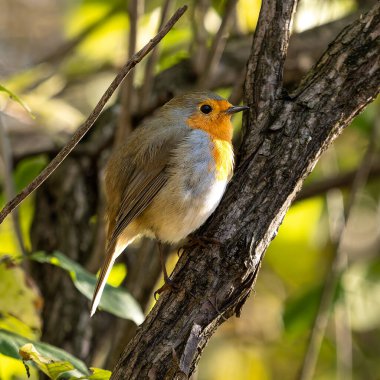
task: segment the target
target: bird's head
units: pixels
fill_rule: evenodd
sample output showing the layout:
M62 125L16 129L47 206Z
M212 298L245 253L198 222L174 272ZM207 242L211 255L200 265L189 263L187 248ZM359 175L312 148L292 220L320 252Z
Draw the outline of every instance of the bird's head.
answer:
M210 92L196 92L178 96L169 101L164 107L164 112L181 121L191 128L203 130L213 138L231 142L233 127L231 123L231 118L232 114L248 109L250 107L244 106L234 106L226 100L218 95Z

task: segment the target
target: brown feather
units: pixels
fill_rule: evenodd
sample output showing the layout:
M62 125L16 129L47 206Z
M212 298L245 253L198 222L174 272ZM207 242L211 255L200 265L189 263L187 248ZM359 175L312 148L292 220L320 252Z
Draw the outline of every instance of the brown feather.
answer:
M99 304L102 293L107 281L107 279L112 268L114 262L116 258L114 256L115 242L113 246L109 246L107 250L105 259L102 266L95 288L92 301L91 306L90 316L92 317L96 311Z
M110 272L119 252L115 252L119 237L132 221L136 219L150 204L167 181L168 176L166 168L172 150L176 147L180 140L184 138L188 132L186 129L176 129L174 134L172 128L163 133L160 123L160 136L155 135L155 139L151 139L153 128L141 127L138 134L132 134L128 143L120 148L111 156L106 169L106 191L108 207L107 214L109 223L107 237L107 247L106 254L95 289L91 307L91 317L95 312Z

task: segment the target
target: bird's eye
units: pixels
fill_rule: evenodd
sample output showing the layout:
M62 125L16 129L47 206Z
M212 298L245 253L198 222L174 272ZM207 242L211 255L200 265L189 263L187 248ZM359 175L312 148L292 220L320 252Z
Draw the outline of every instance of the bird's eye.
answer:
M202 105L200 108L201 112L205 114L209 114L212 110L212 107L210 105L206 104Z

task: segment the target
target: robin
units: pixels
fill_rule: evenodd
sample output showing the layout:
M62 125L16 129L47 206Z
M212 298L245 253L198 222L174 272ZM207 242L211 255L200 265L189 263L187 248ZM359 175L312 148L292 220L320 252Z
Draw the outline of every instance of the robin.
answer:
M234 106L218 95L208 92L196 92L175 97L163 106L149 119L128 136L128 141L112 154L105 169L105 182L107 206L106 212L108 224L106 256L96 285L91 308L91 317L95 312L108 277L116 258L138 237L145 236L155 238L159 242L160 256L165 282L170 285L170 280L166 271L160 242L177 243L202 225L216 208L220 201L233 172L234 157L232 143L233 127L230 120L232 114L248 109L246 106Z

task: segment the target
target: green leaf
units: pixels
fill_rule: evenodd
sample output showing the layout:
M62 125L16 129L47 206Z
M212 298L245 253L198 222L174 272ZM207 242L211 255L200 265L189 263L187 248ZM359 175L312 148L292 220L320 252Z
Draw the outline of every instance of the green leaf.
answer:
M73 377L68 380L74 380L72 379L81 380L109 380L112 374L112 372L108 370L101 369L92 367L90 367L90 369L92 372L92 374L90 376L80 377L81 378Z
M76 288L87 298L91 301L96 282L96 276L90 273L77 263L60 252L54 252L53 254L49 255L43 252L35 252L30 258L41 263L49 263L57 266L65 270L69 273ZM144 315L138 303L126 290L108 285L106 285L100 303L100 308L101 308L121 318L132 320L138 325L142 323L144 319Z
M87 376L88 372L87 368L83 362L65 351L54 346L44 343L33 341L15 333L0 328L0 353L7 356L18 359L21 359L19 351L19 347L25 347L25 345L32 343L32 345L39 355L49 358L50 361L54 361L60 363L58 366L49 366L49 371L53 374L61 368L69 368L71 365L71 370L75 369L78 376ZM23 352L26 356L28 352L32 354L32 349L29 345L30 351L27 347ZM70 364L63 364L68 362ZM23 356L26 361L25 357Z
M92 380L108 380L111 376L112 372L107 370L96 368L91 367L90 370L93 372L92 375L87 379Z
M42 304L42 300L37 290L32 285L25 271L19 266L15 265L10 257L7 262L7 256L0 256L0 321L0 327L10 331L16 331L22 335L29 338L34 339L36 335L35 331L41 330L41 322L39 314L36 310L36 305ZM0 235L1 244L3 242Z
M24 187L28 185L43 169L48 163L48 158L44 155L38 155L21 160L18 164L14 173L14 180L17 192L21 191Z
M309 289L294 299L290 299L286 304L286 306L283 317L284 325L288 332L298 333L306 330L311 326L318 309L318 306L322 289L320 286L317 286Z
M61 375L70 371L74 370L74 366L70 362L66 361L55 361L40 354L36 349L33 344L29 343L23 345L19 350L20 355L24 361L32 361L36 364L38 368L50 378L54 380L58 379Z
M323 284L317 284L319 285L307 289L296 297L292 298L287 301L283 317L283 320L286 331L291 334L298 334L309 330L313 324L319 308L323 291ZM334 305L340 300L343 290L341 284L341 279L339 278L337 282L330 308L333 309Z
M28 105L23 102L20 98L11 91L5 87L1 85L0 86L0 92L4 92L8 95L10 99L16 102L22 106L30 115L32 118L36 118L35 117L32 112Z

